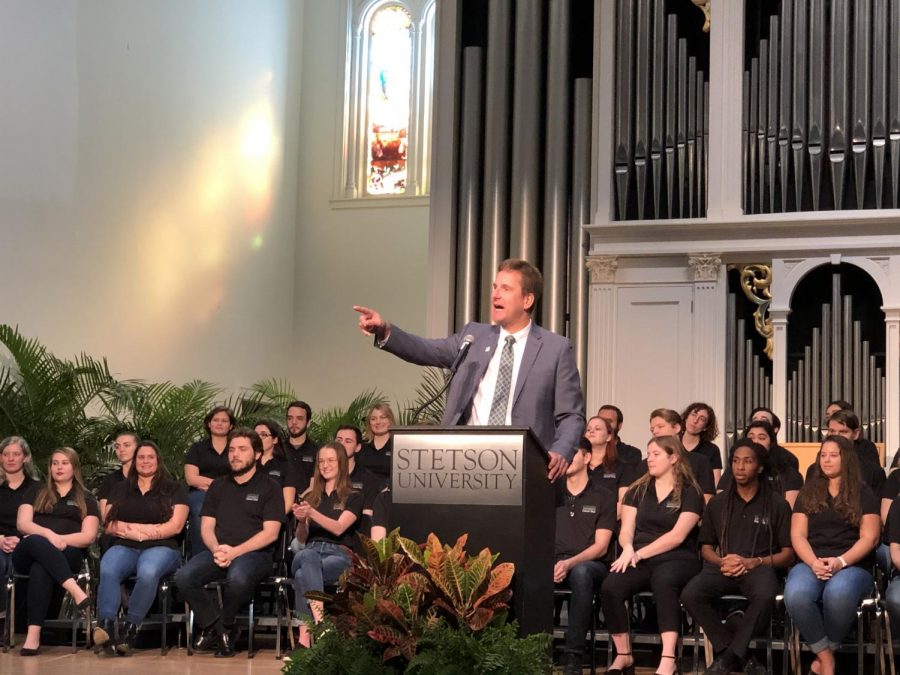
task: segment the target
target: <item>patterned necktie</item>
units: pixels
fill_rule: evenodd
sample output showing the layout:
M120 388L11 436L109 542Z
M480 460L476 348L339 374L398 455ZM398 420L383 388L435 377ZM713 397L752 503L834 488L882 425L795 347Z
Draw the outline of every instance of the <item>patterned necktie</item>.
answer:
M507 407L510 391L514 358L513 347L516 338L510 335L505 338L505 343L501 355L498 375L488 421L489 425L496 426L506 424Z

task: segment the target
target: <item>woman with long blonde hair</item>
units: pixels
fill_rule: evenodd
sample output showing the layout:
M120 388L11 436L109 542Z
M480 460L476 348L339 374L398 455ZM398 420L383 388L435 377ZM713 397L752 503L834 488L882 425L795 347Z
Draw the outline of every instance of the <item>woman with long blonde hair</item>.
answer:
M701 567L697 552L696 528L704 509L703 495L686 460L686 453L678 436L657 436L649 442L647 452L647 472L628 489L623 501L619 539L621 554L613 563L601 589L602 607L618 655L607 672L611 675L634 674L634 660L631 650L626 604L636 592L652 590L656 602L658 623L662 645L662 657L657 672L667 675L677 671L676 649L681 620L680 592Z
M96 540L100 519L99 506L95 498L84 487L78 454L72 448L64 447L56 450L51 454L46 481L18 510L17 527L24 537L13 553L13 563L17 572L29 575L27 595L27 635L20 652L24 656L33 656L39 652L41 627L46 617L55 584L60 586L71 596L78 610L84 610L90 601L89 595L76 583L74 576L81 566L88 548Z

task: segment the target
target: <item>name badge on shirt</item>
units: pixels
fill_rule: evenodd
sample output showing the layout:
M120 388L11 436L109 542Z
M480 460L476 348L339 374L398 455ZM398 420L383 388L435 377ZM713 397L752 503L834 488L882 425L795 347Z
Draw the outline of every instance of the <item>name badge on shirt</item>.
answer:
M313 457L309 457L305 456L301 458L303 462L312 463L313 461Z
M269 470L269 475L272 476L278 476L280 477L282 475L280 471L281 470L274 469L270 471Z
M259 494L253 493L251 493L246 495L245 499L246 501L257 502L259 501Z
M363 490L363 483L361 482L352 482L351 485L353 489L359 491Z
M668 510L672 511L676 511L679 509L679 505L675 503L671 500L667 500L664 506Z
M613 472L609 473L602 474L604 479L608 479L612 478L612 479L616 478L616 474Z
M592 505L584 505L582 508L582 513L595 514L596 514L596 506Z
M754 516L754 521L753 519L754 524L766 526L769 522L769 521L768 517L756 515L758 516Z
M77 507L78 505L76 501L72 499L68 499L65 503L69 506Z

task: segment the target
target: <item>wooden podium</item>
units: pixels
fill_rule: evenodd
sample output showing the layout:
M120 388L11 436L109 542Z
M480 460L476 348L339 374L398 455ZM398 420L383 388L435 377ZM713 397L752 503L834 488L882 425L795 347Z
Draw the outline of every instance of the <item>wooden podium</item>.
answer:
M467 552L472 556L486 547L499 555L498 562L513 562L516 568L510 614L519 621L521 635L552 631L553 611L553 571L555 538L554 487L547 479L548 454L529 428L456 426L449 428L423 427L402 427L393 429L391 527L399 527L403 536L422 543L432 531L446 544L452 545L461 534L468 533Z

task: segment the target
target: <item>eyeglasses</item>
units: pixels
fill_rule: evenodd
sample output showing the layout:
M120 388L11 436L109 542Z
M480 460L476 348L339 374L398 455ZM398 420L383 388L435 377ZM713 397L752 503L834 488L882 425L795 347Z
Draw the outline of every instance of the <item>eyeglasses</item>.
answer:
M318 461L319 466L326 465L337 464L338 460L335 458L329 458L327 459L323 459Z
M269 433L263 432L262 433L258 433L258 436L261 438L268 438L273 437L273 435Z

